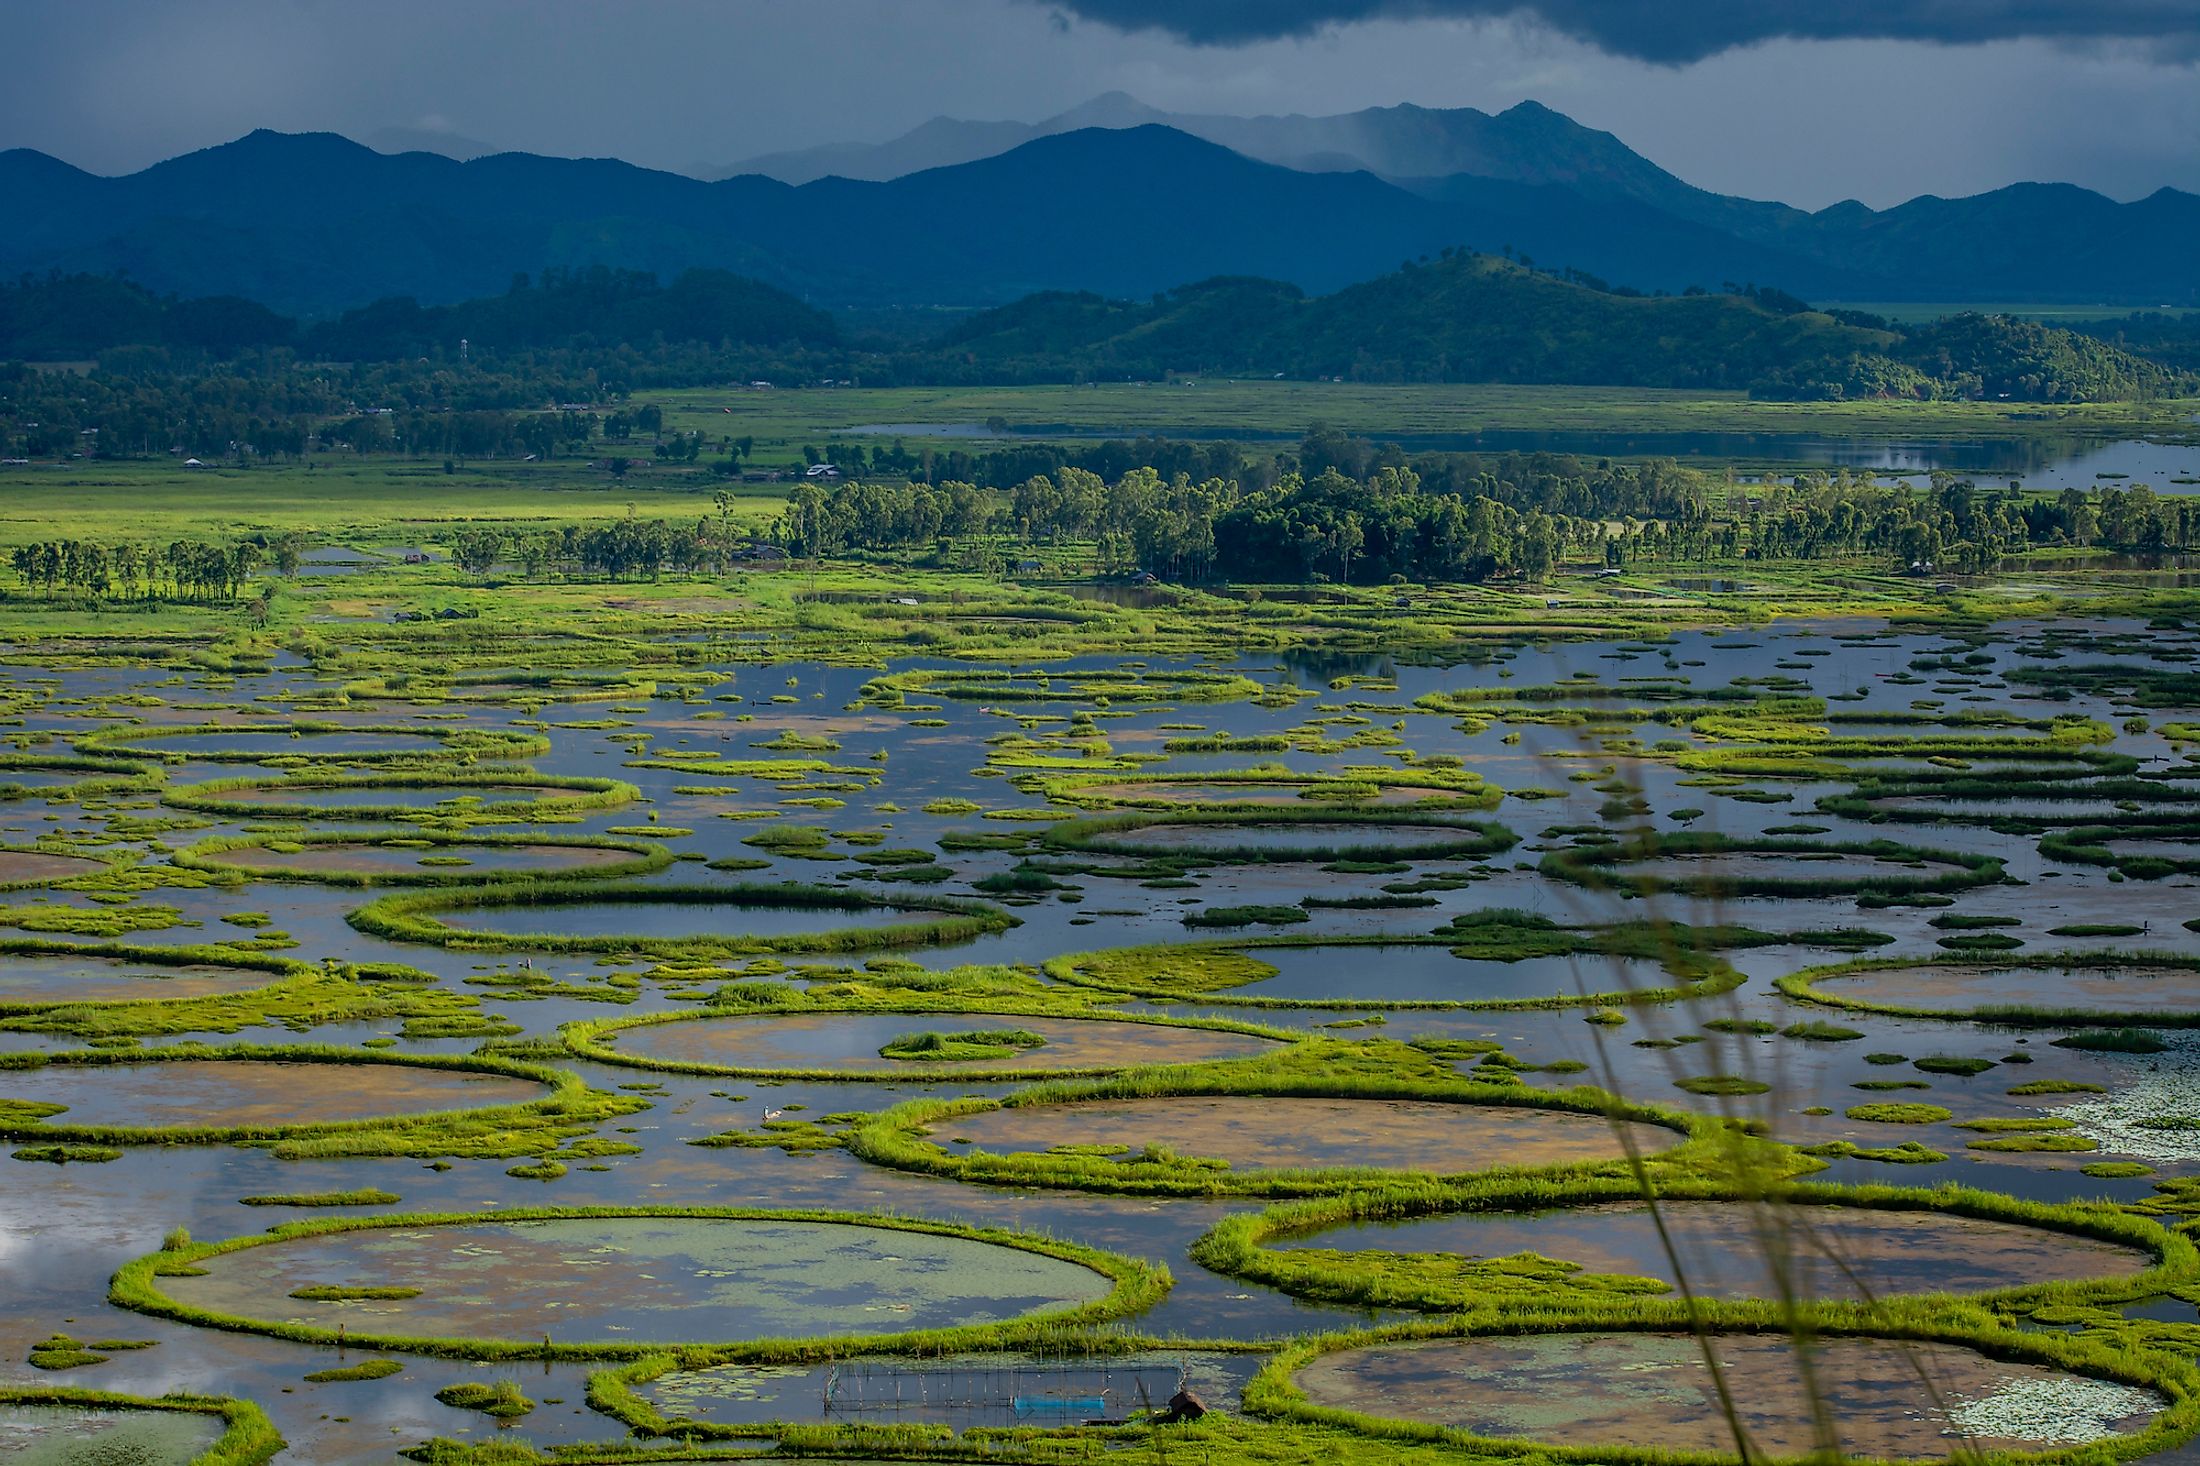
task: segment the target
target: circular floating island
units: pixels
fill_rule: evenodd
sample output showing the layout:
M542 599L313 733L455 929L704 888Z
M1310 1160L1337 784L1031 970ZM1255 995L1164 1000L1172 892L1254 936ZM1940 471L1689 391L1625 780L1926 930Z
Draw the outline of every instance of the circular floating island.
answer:
M1361 1428L1421 1430L1433 1425L1476 1439L1535 1444L1567 1457L1600 1460L1688 1451L1733 1454L1734 1440L1702 1341L1688 1333L1602 1331L1400 1340L1336 1349L1299 1365L1288 1378L1308 1406L1349 1414ZM2034 1361L1995 1357L1960 1343L1836 1335L1811 1344L1811 1378L1848 1458L1937 1459L1972 1451L2036 1452L2126 1437L2142 1431L2172 1403L2161 1392L2057 1369L2042 1349ZM1732 1406L1761 1456L1795 1458L1816 1452L1815 1413L1796 1346L1784 1334L1714 1334L1709 1343Z
M283 1443L261 1410L235 1399L174 1394L156 1398L68 1387L0 1388L0 1455L15 1466L190 1466L199 1461L220 1461L226 1466L252 1466L281 1450Z
M560 1072L479 1058L430 1060L340 1050L236 1046L134 1052L81 1050L52 1054L0 1054L0 1138L25 1141L78 1140L111 1144L165 1144L255 1141L374 1128L395 1120L460 1112L472 1118L509 1110L517 1121L535 1106L556 1101Z
M1997 960L1871 959L1807 969L1778 979L1775 986L1789 997L1826 1006L1906 1016L2053 1027L2100 1023L2136 1023L2151 1026L2200 1027L2200 959L2167 954L2107 952L2050 954Z
M1333 808L1453 810L1494 808L1503 792L1484 784L1479 776L1459 771L1419 769L1406 772L1370 770L1343 775L1256 770L1205 773L1083 774L1044 779L1039 786L1049 799L1095 808L1131 808L1163 811L1226 807L1232 812L1246 808L1298 810Z
M1098 1321L1151 1303L1166 1286L1166 1275L1130 1259L1026 1234L886 1217L722 1208L624 1208L380 1217L303 1224L136 1259L115 1278L119 1300L144 1312L302 1340L486 1357L633 1357L674 1345L741 1345L773 1340L864 1339L918 1331L1000 1339L1019 1329Z
M1112 668L1011 670L1007 669L918 669L884 674L863 685L858 700L862 706L907 709L911 697L989 704L1104 703L1215 703L1250 699L1261 694L1262 685L1242 675L1208 670L1151 670L1143 667L1121 666Z
M84 753L159 760L168 763L331 763L364 764L439 758L460 762L521 760L549 752L549 740L537 734L468 727L425 727L408 724L350 724L321 720L263 720L160 728L126 727L102 730L78 740L75 746Z
M623 806L639 795L634 785L608 778L559 776L517 771L469 770L438 774L333 775L308 774L285 778L254 776L210 781L167 791L162 800L177 808L247 818L295 820L379 820L398 819L491 821L516 823Z
M1848 1301L1915 1293L1978 1293L2030 1287L2047 1280L2082 1281L2129 1277L2156 1265L2156 1255L2135 1245L2011 1220L1978 1217L1941 1209L1799 1203L1769 1204L1707 1199L1664 1201L1656 1218L1641 1202L1609 1202L1553 1210L1449 1212L1389 1221L1363 1221L1272 1241L1269 1246L1288 1255L1317 1251L1339 1264L1377 1266L1381 1253L1483 1259L1529 1254L1577 1267L1584 1273L1649 1278L1673 1287L1683 1275L1697 1297L1798 1298ZM1385 1303L1406 1307L1402 1292L1385 1288ZM1457 1299L1430 1297L1430 1306L1457 1307Z
M1160 859L1190 865L1353 860L1357 861L1478 858L1500 853L1516 843L1518 836L1504 825L1409 809L1261 809L1148 811L1065 820L1042 831L1041 840L1050 847L1092 854Z
M1595 889L1619 890L1641 895L1672 893L1712 899L1752 896L1831 897L1941 892L1994 883L2003 878L2001 859L1965 852L1914 847L1889 841L1843 842L1681 833L1640 836L1600 845L1574 847L1546 854L1540 865L1545 875Z
M639 840L584 836L469 834L464 836L430 836L408 830L383 836L322 832L218 838L202 841L175 853L173 862L183 868L269 879L355 886L478 884L526 877L548 879L580 875L598 879L633 877L664 868L673 858L663 846Z
M1254 1057L1291 1040L1226 1023L937 1011L893 1012L830 1009L789 1014L718 1014L702 1011L580 1025L565 1032L577 1055L606 1062L700 1074L902 1080L1005 1078L1102 1074L1159 1064L1185 1064Z
M866 1160L986 1183L1183 1194L1313 1195L1367 1180L1459 1175L1492 1169L1559 1167L1623 1159L1630 1141L1642 1154L1669 1150L1687 1137L1646 1118L1614 1120L1602 1111L1495 1098L1447 1100L1290 1095L1185 1093L1142 1097L1012 1100L916 1101L852 1131L849 1149Z
M1045 970L1054 981L1165 1002L1219 1004L1257 1008L1382 1009L1511 1009L1651 1002L1715 994L1740 980L1728 964L1700 959L1693 968L1670 967L1653 958L1563 948L1499 957L1461 948L1469 933L1426 937L1395 936L1355 941L1281 936L1223 941L1154 944L1070 954L1046 961ZM1529 931L1530 943L1545 932Z
M953 944L1014 927L1018 919L984 902L943 898L874 896L807 884L613 885L517 882L383 897L349 914L354 928L395 940L424 942L460 950L600 952L687 956L711 952L838 953ZM869 925L829 925L831 916L844 913L872 914L884 918Z
M436 678L411 676L395 687L385 678L372 678L348 685L344 690L354 701L383 700L408 702L418 706L434 706L454 701L530 707L549 704L650 699L656 695L660 683L627 670L560 669L532 671L509 669L455 673ZM708 685L722 679L703 673L699 685Z
M171 1000L230 995L265 987L297 970L294 965L276 957L199 960L193 953L117 944L93 946L20 939L0 942L0 1013L80 1004Z
M150 764L125 759L40 753L0 754L0 800L31 798L68 800L90 792L149 789L157 786L163 776Z

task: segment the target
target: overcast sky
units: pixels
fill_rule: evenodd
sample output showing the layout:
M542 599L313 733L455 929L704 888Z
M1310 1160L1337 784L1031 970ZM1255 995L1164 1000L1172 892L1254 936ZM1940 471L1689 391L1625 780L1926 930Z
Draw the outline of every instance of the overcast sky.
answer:
M447 132L496 146L694 171L768 151L838 140L882 140L935 115L1036 120L1109 89L1176 111L1326 113L1401 102L1494 110L1530 97L1604 129L1694 184L1816 208L1851 196L1880 207L1920 193L1959 195L2031 178L2076 181L2128 200L2166 184L2200 192L2200 0L1353 0L187 0L3 0L0 51L11 59L0 95L0 147L36 147L98 172L124 172L261 127L368 137L392 127Z

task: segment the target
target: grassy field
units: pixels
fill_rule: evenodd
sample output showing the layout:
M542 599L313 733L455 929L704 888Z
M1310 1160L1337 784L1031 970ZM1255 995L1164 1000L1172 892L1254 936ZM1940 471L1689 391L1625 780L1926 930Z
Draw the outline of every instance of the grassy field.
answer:
M1976 438L2077 432L2119 434L2189 423L2200 403L2031 404L1889 402L1791 403L1752 401L1740 393L1614 388L1464 385L1374 386L1364 384L1201 380L1195 384L1133 383L995 388L780 389L764 391L732 386L650 394L665 405L667 428L757 440L756 461L774 464L858 426L961 426L965 435L925 439L946 447L983 447L1003 440L985 427L994 418L1028 434L1205 437L1227 434L1299 435L1319 423L1370 436L1468 433L1483 430L1620 433L1781 433L1876 437Z
M721 490L734 496L733 516L760 531L779 514L783 486L729 484L699 469L638 465L623 481L576 458L544 463L487 462L463 465L446 475L440 462L329 457L310 470L299 464L184 470L171 461L91 461L0 470L0 549L32 541L64 537L158 541L298 532L316 544L391 549L444 542L453 524L476 523L541 528L624 517L683 519L718 513L712 496Z

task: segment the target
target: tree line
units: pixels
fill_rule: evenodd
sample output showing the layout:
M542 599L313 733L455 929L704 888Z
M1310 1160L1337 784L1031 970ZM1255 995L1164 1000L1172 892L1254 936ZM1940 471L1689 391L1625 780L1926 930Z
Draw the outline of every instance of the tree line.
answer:
M111 544L75 539L53 539L18 546L10 552L10 565L26 586L50 595L60 590L100 598L112 596L129 600L234 600L262 562L262 546L247 540L219 543L179 540L167 544L122 542Z

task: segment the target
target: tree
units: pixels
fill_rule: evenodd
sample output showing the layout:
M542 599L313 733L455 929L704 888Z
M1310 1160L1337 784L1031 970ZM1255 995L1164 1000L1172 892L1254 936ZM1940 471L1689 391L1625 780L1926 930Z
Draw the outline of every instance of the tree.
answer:
M488 529L462 529L453 538L453 558L460 568L470 574L484 574L503 556L506 542L503 533Z

